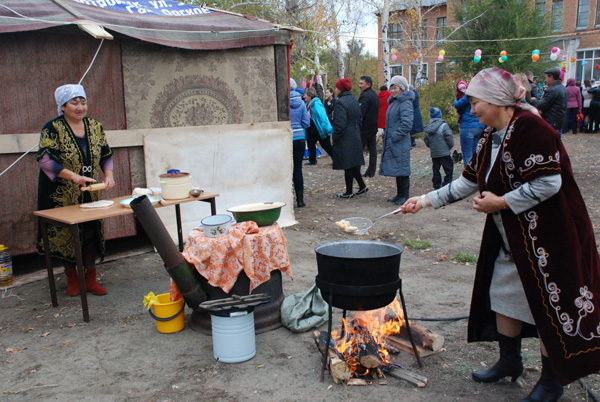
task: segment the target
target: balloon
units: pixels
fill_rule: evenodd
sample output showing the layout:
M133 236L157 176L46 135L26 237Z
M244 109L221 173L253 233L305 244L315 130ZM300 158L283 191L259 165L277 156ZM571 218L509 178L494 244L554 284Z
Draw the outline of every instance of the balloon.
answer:
M584 60L581 62L582 66L587 64L587 61Z
M397 55L398 50L396 48L392 48L391 51L391 53L395 55L396 53Z
M560 79L562 80L564 79L565 71L562 71L561 69L560 75Z
M507 56L505 55L501 57L501 58L504 63L507 59Z
M501 63L505 62L504 61L503 59L502 61L502 57L499 57L498 61Z
M552 53L556 53L558 51L558 47L553 47L551 51Z
M574 57L572 57L571 60L572 63L576 62L576 58Z
M557 60L557 56L558 57L556 53L551 53L550 58L550 59L554 61L555 60Z
M439 51L439 55L441 56L445 56L445 49L444 51L443 49Z
M398 60L397 59L397 55L396 54L392 54L391 56L391 60L394 61Z
M532 53L533 54L538 54L539 56L540 52L538 49L534 49Z
M413 53L413 58L418 58L418 53L414 52L416 53Z
M557 46L557 52L556 50L557 57L561 52L560 47L559 49Z
M535 62L539 60L540 56L538 53L534 53L533 55L532 53L532 61Z
M442 62L444 60L444 56L443 55L439 55L437 58L438 62Z
M504 50L503 49L500 53L501 58L502 56L506 56L507 54L508 53Z
M482 51L481 49L477 49L475 52L475 56L480 56L482 55Z
M479 63L481 61L481 57L479 56L475 56L474 58L474 62L477 63Z

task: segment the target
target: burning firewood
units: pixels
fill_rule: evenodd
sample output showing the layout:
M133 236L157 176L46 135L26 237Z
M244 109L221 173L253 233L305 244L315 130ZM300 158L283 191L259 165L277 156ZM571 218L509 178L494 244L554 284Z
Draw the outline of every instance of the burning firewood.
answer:
M336 352L331 344L328 353L328 365L330 374L336 384L350 379L350 366L343 360L340 357ZM325 355L327 332L313 331L313 337L318 348L322 355Z
M416 345L432 351L437 352L442 349L445 341L443 336L419 325L413 321L409 321L411 332ZM392 335L398 335L403 338L408 339L407 327L404 323L404 318L396 316L395 312L386 311L386 315L387 321L398 321L402 323L399 331L391 334Z

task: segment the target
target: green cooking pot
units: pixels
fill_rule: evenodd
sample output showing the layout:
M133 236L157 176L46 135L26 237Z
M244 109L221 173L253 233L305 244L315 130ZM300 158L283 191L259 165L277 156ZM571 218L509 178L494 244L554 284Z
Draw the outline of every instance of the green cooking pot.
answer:
M267 202L265 203L260 203L248 204L237 206L227 209L227 211L233 214L234 218L237 222L250 221L256 222L259 227L271 225L276 222L280 216L282 207L286 204L282 202Z

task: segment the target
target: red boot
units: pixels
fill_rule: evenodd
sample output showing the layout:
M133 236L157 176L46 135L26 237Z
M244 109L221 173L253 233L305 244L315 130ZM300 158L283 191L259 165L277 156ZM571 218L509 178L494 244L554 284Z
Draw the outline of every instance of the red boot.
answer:
M67 278L67 295L72 296L78 296L80 293L78 278L77 271L74 269L65 269L64 272Z
M96 271L95 267L90 269L85 269L85 278L86 290L96 295L103 295L107 294L107 290L98 284L96 280Z

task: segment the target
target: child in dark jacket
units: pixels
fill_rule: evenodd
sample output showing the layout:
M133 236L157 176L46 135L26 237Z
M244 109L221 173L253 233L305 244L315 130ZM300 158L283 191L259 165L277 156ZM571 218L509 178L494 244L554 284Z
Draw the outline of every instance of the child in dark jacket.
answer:
M446 122L441 117L441 113L440 109L433 107L429 107L430 119L424 129L424 141L426 145L430 150L432 160L433 174L432 180L434 189L438 189L452 181L453 169L453 163L450 152L454 145L454 139L452 130ZM442 180L439 167L443 167L445 174L444 180Z

